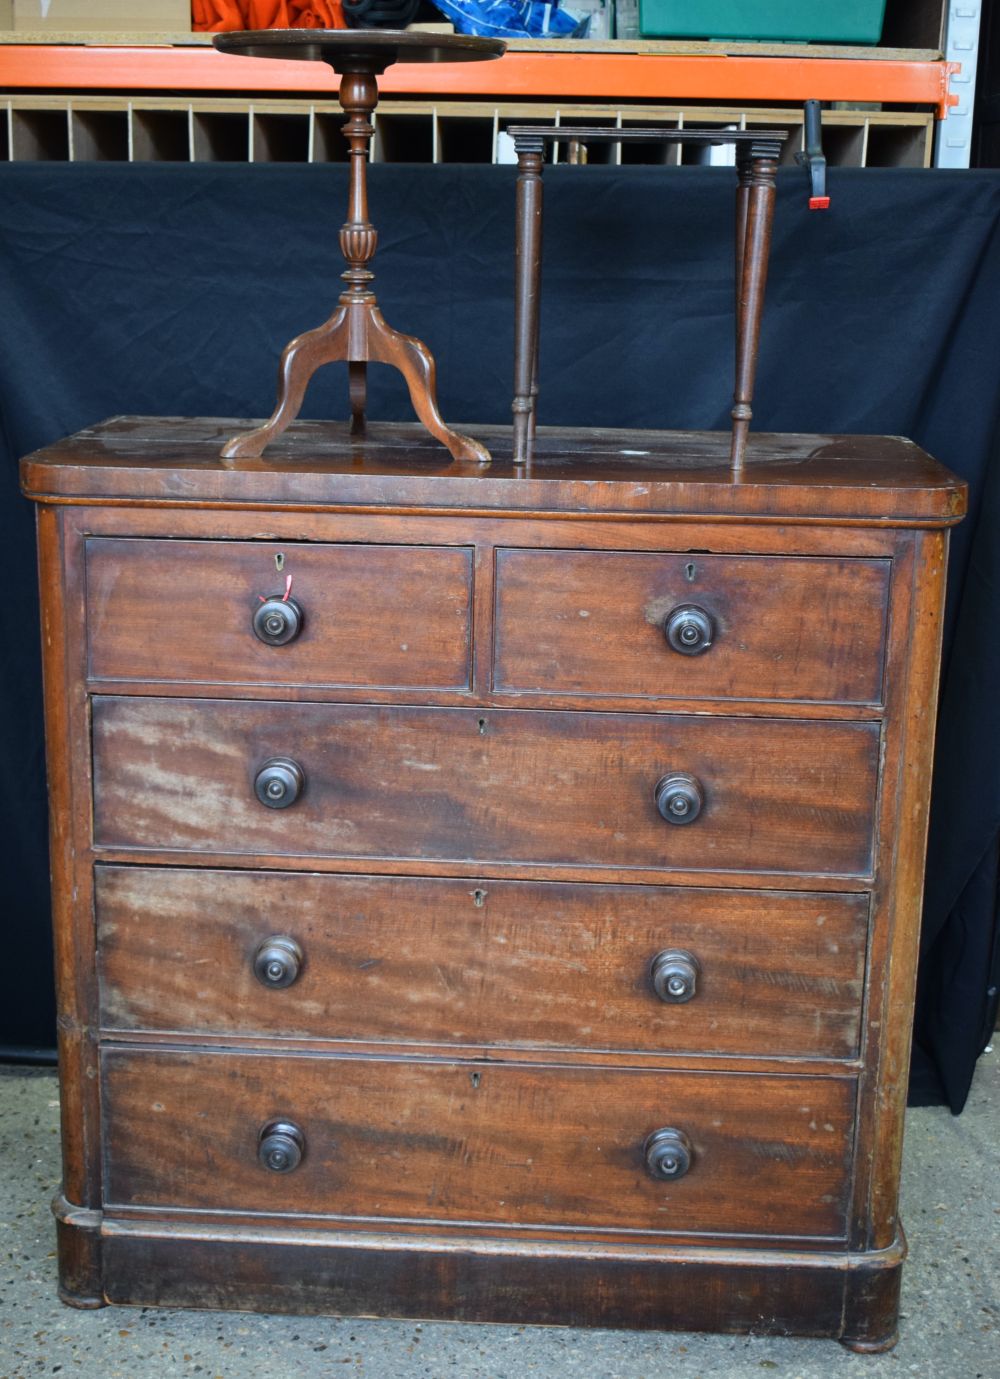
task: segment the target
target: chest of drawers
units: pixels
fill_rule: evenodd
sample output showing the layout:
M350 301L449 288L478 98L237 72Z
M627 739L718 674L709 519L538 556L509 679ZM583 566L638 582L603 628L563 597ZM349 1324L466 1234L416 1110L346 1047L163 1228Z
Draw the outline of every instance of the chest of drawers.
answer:
M265 461L219 461L232 422L116 419L23 460L22 485L39 507L65 1176L57 1207L62 1296L79 1307L121 1302L613 1326L772 1331L831 1336L861 1350L892 1344L904 1247L897 1201L947 534L964 509L963 485L907 441L869 437L754 436L742 481L731 482L724 435L543 431L529 472L448 464L417 428L387 427L362 444L304 422Z

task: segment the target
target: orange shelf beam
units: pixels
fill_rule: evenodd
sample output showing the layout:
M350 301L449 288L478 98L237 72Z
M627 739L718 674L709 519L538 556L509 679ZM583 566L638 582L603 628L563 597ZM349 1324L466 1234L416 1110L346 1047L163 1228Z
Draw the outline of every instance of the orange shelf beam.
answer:
M941 61L782 57L770 56L558 52L511 51L495 62L392 66L379 81L384 94L511 99L543 98L594 101L703 99L724 102L800 103L807 99L913 104L934 107L940 119L958 99L949 92L950 77L960 65ZM336 89L333 75L320 63L255 59L222 54L208 47L36 46L3 43L0 47L0 88L7 90L99 90L287 94L330 98Z

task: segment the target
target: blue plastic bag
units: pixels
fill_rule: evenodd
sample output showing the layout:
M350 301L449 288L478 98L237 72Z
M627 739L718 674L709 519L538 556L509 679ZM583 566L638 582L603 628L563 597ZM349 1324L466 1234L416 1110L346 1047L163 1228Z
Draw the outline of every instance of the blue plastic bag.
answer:
M453 23L457 33L494 37L567 37L579 27L580 21L559 8L556 0L546 4L543 0L433 0L434 5Z

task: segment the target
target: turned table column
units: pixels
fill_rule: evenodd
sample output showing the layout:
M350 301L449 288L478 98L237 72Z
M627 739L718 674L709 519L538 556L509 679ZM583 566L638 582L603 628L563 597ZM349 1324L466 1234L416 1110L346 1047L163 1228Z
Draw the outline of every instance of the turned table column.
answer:
M393 62L478 60L499 57L506 47L501 41L462 36L351 30L268 30L220 34L213 41L220 50L245 56L326 61L341 77L339 99L347 118L343 131L350 147L350 178L347 220L339 232L339 246L348 266L341 276L346 284L333 315L322 325L294 338L284 349L279 369L278 398L274 413L263 426L228 440L222 451L223 458L259 458L267 445L284 431L300 412L307 386L317 369L328 363L347 362L352 435L366 434L367 363L378 362L393 366L404 376L415 412L428 431L445 445L456 460L489 463L490 454L482 444L447 427L439 412L436 397L436 369L432 354L421 341L386 324L371 286L374 276L369 266L375 254L378 233L368 218L367 165L378 93L377 78Z

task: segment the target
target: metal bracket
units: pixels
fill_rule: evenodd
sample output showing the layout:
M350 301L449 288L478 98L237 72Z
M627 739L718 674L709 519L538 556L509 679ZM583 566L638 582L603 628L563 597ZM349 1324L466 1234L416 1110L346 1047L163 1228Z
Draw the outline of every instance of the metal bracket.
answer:
M796 154L796 162L808 169L811 183L811 191L808 204L810 210L827 210L830 206L830 198L827 193L826 180L827 165L822 146L822 129L821 106L819 100L807 100L804 107L804 150Z

